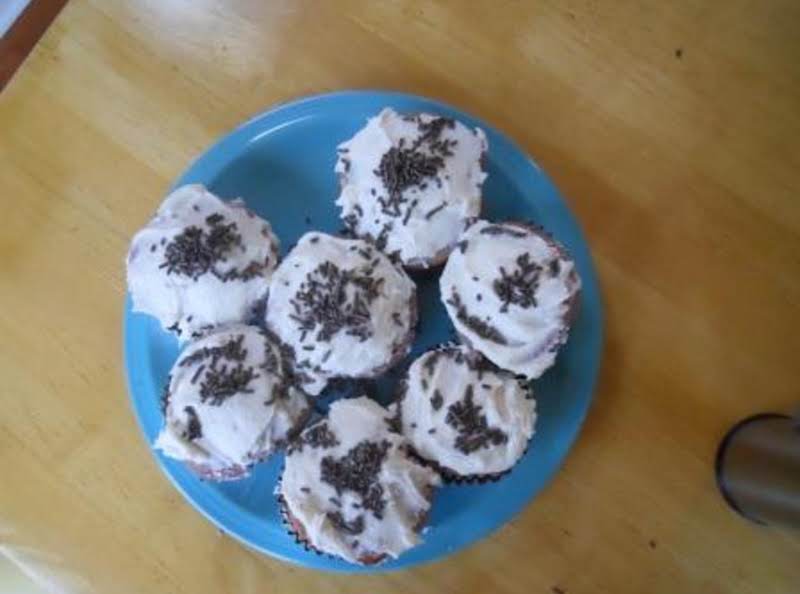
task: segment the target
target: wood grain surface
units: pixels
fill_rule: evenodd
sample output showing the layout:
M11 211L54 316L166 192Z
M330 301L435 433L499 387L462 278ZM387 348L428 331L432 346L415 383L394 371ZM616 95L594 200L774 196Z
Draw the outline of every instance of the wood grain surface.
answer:
M71 0L0 96L0 403L0 551L60 592L304 592L749 593L795 593L800 583L800 536L747 523L728 510L716 491L711 467L717 443L729 425L752 412L786 409L798 399L800 328L800 2L789 1L350 2L195 0ZM308 93L362 87L404 90L443 99L498 125L535 156L561 189L586 231L599 270L607 312L605 357L595 406L562 472L522 515L490 538L442 562L388 575L363 577L316 573L259 556L219 533L187 504L160 473L134 420L123 379L121 337L125 253L131 234L147 220L169 185L197 154L239 122L273 104Z

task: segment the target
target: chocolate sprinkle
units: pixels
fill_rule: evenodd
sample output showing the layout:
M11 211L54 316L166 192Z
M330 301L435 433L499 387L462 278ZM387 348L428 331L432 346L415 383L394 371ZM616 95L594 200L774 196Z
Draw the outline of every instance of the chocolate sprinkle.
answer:
M376 481L391 443L385 439L380 443L364 440L349 450L346 455L338 459L331 456L324 457L321 462L321 480L333 486L339 496L346 491L351 491L360 496L362 506L366 509L370 510L377 519L381 519L386 502L383 498L383 487Z
M502 265L499 269L502 277L493 280L493 290L503 303L500 312L506 312L511 304L517 305L524 309L538 306L535 294L538 287L541 270L541 266L530 260L530 255L526 252L517 257L516 262L517 267L509 274Z
M508 441L508 435L498 428L489 426L485 415L481 414L482 406L475 404L473 399L474 395L472 385L468 386L462 399L448 407L448 411L445 421L459 433L453 445L464 454L469 454L482 448L487 448L493 445L500 445Z
M337 511L326 512L326 516L336 529L347 534L354 535L361 534L364 530L365 524L363 515L359 515L350 522L346 521L341 512ZM356 546L355 541L354 542L354 546Z
M268 265L269 259L262 263L252 262L242 270L233 269L221 272L216 269L216 265L226 261L228 255L236 248L246 251L236 223L224 224L225 218L221 213L214 213L205 219L210 228L206 230L193 225L186 228L166 245L164 259L158 268L166 269L166 275L174 274L189 277L196 281L203 274L212 273L223 282L236 279L249 280L262 273L264 268ZM267 237L269 233L262 233Z
M480 337L487 340L503 345L507 344L507 340L503 334L495 327L482 320L478 316L471 315L461 301L460 297L454 288L451 298L445 302L455 309L455 315L457 320Z
M440 205L426 212L424 216L426 220L430 220L433 216L446 207L446 202L442 202Z
M438 411L443 405L444 399L441 393L438 389L435 389L433 395L430 400L431 405L434 411Z
M202 427L194 407L190 406L187 406L183 408L187 416L188 422L186 431L183 436L188 440L191 441L202 437Z
M160 397L160 409L162 414L166 416L166 411L170 396L169 388L171 381L171 376L172 375L168 376Z
M408 222L410 218L412 212L418 203L418 199L414 199L407 210L402 223L403 225L407 225Z
M203 372L205 368L205 364L201 364L197 369L193 375L190 381L191 384L195 384Z

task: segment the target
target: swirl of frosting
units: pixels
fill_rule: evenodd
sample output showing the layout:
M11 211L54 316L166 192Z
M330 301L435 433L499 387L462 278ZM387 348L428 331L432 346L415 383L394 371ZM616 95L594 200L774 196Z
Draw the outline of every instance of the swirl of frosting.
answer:
M248 467L272 453L297 431L309 412L308 400L305 394L293 385L286 354L277 340L264 330L244 325L230 325L216 330L201 339L190 342L173 367L164 400L165 425L153 445L168 456L188 463L203 476L210 478L239 478L247 474Z
M303 236L274 273L267 303L266 325L295 351L297 373L304 381L304 389L314 396L321 391L330 377L372 377L382 372L407 353L412 340L416 321L416 287L404 271L391 263L387 256L365 241L335 237L319 232L310 232Z
M410 367L403 386L403 396L399 401L402 432L407 437L418 455L437 464L441 467L462 476L497 474L510 469L523 454L533 433L536 419L535 402L530 396L530 391L511 373L497 370L463 346L453 346L427 352L414 361Z
M562 246L529 225L518 223L495 223L479 220L462 234L457 247L451 254L440 278L441 297L457 331L468 344L499 367L532 379L538 377L555 362L557 352L567 339L571 320L576 310L581 284L573 262Z
M442 262L454 245L467 220L478 216L481 208L481 187L486 175L482 168L482 158L487 150L487 141L482 129L473 130L453 119L425 113L404 116L388 108L369 121L355 136L338 147L338 158L335 169L340 178L341 192L337 200L343 221L356 235L374 240L383 251L397 255L404 265L414 268L422 268Z
M420 542L419 532L430 507L433 489L440 484L439 474L412 459L406 452L404 437L388 430L388 413L382 406L365 397L334 401L326 418L306 429L287 453L285 466L277 493L298 536L317 550L341 557L353 563L374 563L388 556L395 557Z
M127 280L133 303L133 309L156 317L164 328L173 331L183 340L198 336L216 325L246 321L259 301L266 295L272 273L278 262L279 244L269 223L248 210L241 201L224 202L200 185L186 185L175 190L162 203L153 219L133 237L127 258Z

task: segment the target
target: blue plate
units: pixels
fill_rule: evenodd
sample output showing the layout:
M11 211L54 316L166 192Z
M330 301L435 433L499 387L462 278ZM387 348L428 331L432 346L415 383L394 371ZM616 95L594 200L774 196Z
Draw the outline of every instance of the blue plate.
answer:
M372 116L388 105L400 111L426 111L450 116L485 130L489 140L488 178L484 188L484 217L493 220L531 220L540 224L571 251L583 282L582 308L567 344L553 369L535 383L539 417L536 433L527 452L510 474L498 482L481 486L446 486L437 493L423 544L381 566L365 568L303 550L283 528L273 492L283 461L280 456L258 466L248 479L219 485L198 480L183 465L156 453L156 459L172 482L193 506L220 528L251 547L277 558L313 568L353 572L373 572L407 567L446 556L493 532L522 510L555 474L578 434L591 401L601 356L602 316L596 277L588 247L574 218L545 173L508 138L484 122L440 102L411 95L383 92L347 91L306 98L276 107L244 124L215 144L183 174L176 184L202 183L224 198L242 197L250 207L273 224L285 253L304 232L315 229L333 233L342 228L334 202L338 187L333 170L337 144L353 135ZM131 312L130 298L125 303L125 362L133 406L148 442L152 442L163 424L158 400L167 375L178 354L178 344L149 317ZM453 339L453 328L439 299L438 273L418 278L421 323L411 359L435 344ZM377 398L387 400L397 374L379 381Z

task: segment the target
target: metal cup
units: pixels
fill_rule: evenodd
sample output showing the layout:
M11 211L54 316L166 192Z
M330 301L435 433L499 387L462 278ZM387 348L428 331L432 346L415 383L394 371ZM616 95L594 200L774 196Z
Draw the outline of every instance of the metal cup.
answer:
M740 421L725 435L718 449L716 459L716 477L718 486L725 501L740 515L759 524L800 528L800 423L788 415L766 413L752 416Z

